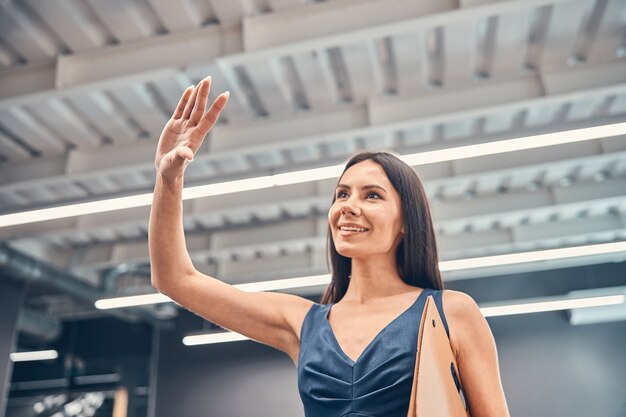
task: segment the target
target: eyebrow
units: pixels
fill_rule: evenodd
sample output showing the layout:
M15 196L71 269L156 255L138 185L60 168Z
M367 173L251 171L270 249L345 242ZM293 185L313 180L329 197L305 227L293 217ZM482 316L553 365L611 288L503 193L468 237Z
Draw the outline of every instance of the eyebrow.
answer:
M379 189L386 193L387 191L382 186L374 184L368 184L361 187L361 188L365 190L366 189L370 189L374 188ZM349 189L351 188L349 185L345 184L338 184L337 188L336 186L336 190L337 190L341 188Z

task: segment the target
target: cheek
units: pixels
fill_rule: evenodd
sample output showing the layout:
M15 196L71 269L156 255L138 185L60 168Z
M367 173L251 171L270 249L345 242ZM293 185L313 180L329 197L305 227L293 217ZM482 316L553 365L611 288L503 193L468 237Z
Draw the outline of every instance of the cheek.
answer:
M334 206L331 206L328 213L328 220L331 225L335 223L337 219L338 212L339 211L335 209Z

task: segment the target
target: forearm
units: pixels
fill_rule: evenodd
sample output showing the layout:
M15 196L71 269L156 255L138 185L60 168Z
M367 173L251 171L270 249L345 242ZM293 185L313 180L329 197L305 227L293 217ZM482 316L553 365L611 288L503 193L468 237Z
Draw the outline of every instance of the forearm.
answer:
M183 178L181 177L175 180L165 179L157 173L149 224L149 251L151 267L151 280L153 286L163 293L172 284L179 282L188 274L192 273L195 269L187 250L186 245L182 218L183 212L182 196L183 184Z

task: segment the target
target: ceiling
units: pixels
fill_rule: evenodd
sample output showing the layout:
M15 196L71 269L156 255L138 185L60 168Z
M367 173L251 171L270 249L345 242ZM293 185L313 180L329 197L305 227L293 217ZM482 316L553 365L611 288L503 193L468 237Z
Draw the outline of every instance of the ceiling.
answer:
M213 98L227 89L232 95L221 118L186 171L186 185L204 184L340 163L362 148L386 149L406 154L626 121L626 2L619 0L410 1L406 0L343 0L312 2L297 0L142 0L130 1L27 0L0 2L0 215L74 203L151 192L154 186L154 153L159 134L185 88L211 74ZM626 240L626 136L619 136L527 150L416 166L430 199L441 261ZM104 314L158 324L177 314L172 305L151 306L103 313L94 310L92 301L102 296L150 293L147 238L149 206L0 228L4 275L35 281L35 270L44 272L28 292L25 313L31 315L30 333L42 337L42 317L65 320ZM184 201L184 222L189 252L197 269L233 284L326 273L325 246L327 215L335 179ZM498 274L624 260L624 253L564 259L546 263L446 272L443 280L462 280ZM320 287L293 291L305 295L320 294Z

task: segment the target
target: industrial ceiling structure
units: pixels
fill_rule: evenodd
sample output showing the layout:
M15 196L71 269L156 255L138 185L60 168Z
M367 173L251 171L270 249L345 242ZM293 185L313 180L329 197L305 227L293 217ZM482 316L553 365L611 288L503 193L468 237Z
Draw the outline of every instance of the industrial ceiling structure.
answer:
M186 87L212 75L211 99L228 90L232 94L221 118L186 171L186 187L339 164L361 149L385 149L404 155L477 144L496 143L508 139L626 122L626 3L622 0L365 0L306 1L302 0L136 0L132 1L24 0L0 2L0 215L152 192L155 178L154 155L159 134ZM520 151L416 165L429 197L441 261L626 241L626 134ZM31 281L19 328L36 338L53 341L63 320L110 315L160 326L178 313L173 303L104 311L95 310L93 302L100 298L151 293L147 235L150 206L0 227L0 266L4 277ZM197 269L234 284L327 273L326 254L327 211L331 202L335 178L184 201L184 223L190 255ZM623 252L444 272L444 281L625 260ZM322 286L292 290L303 295L321 294Z

